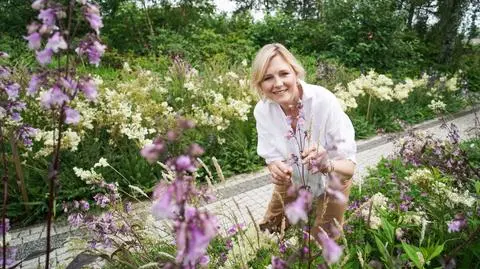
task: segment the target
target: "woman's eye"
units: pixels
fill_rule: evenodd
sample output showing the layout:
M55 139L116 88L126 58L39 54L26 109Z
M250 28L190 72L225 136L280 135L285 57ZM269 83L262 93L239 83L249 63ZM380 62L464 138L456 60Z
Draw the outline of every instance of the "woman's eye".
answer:
M265 77L264 76L263 81L267 81L271 79L273 77L269 76L267 77Z
M280 75L284 76L289 75L289 72L284 72L280 73Z

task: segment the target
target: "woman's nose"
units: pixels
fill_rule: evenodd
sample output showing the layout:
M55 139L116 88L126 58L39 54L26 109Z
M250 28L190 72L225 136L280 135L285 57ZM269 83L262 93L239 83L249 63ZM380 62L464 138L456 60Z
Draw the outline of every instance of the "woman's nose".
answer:
M283 84L283 82L280 78L276 77L274 82L275 82L274 86L277 87L281 87Z

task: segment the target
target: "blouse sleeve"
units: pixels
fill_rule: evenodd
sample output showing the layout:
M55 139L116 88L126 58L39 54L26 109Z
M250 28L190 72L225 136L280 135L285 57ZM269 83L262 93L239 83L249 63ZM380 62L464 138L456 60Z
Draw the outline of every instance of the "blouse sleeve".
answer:
M274 161L280 160L281 162L284 158L278 150L273 143L272 139L273 135L270 130L272 129L268 127L269 124L266 116L259 112L257 108L255 108L254 113L256 123L257 137L258 135L257 151L258 155L265 159L265 163L269 164Z
M326 123L326 149L330 158L335 159L347 159L356 163L356 146L354 129L351 121L341 108L336 98L331 104Z

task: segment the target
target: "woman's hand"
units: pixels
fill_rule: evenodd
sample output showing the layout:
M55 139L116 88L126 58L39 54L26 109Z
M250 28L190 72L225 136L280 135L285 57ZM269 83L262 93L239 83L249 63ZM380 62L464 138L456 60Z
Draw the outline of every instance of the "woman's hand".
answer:
M289 184L291 181L292 171L293 171L292 167L281 161L274 161L269 164L268 163L268 168L271 174L271 182L274 184L278 185L282 185Z
M322 146L317 147L313 146L303 151L301 155L302 159L302 164L306 165L308 170L311 170L313 174L320 172L325 173L329 172L331 164L330 163L327 152Z

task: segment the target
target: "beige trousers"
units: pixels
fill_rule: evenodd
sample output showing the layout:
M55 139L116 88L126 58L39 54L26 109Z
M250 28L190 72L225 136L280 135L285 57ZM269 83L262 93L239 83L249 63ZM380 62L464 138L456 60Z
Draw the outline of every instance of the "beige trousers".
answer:
M347 207L348 203L340 204L327 195L323 194L313 200L316 204L314 225L312 228L312 234L316 239L320 230L319 226L328 233L332 238L337 238L339 234L331 232L333 231L332 227L336 227L334 220L335 218L340 225L343 225L343 221L344 213ZM274 185L274 190L263 220L259 225L261 230L265 230L267 229L271 232L280 232L284 216L284 206L294 201L296 197L287 195L287 192L290 185ZM343 182L342 190L341 190L348 200L352 183L351 179ZM285 224L288 228L288 220Z

